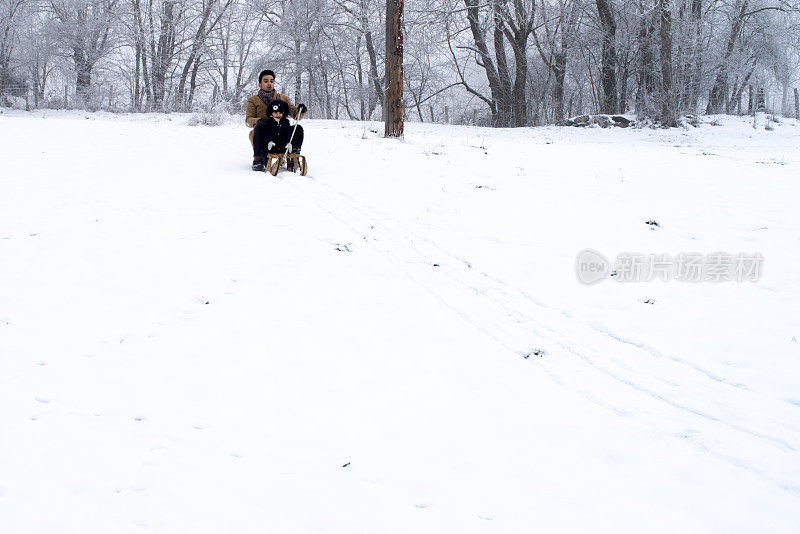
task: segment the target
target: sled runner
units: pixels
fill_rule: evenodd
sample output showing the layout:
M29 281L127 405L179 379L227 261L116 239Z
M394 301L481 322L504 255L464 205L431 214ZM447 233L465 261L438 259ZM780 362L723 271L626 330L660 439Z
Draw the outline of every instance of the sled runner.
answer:
M266 155L265 168L265 172L268 172L274 176L277 176L281 166L286 166L287 170L294 172L299 172L303 176L307 175L308 166L305 156L295 153L270 153Z

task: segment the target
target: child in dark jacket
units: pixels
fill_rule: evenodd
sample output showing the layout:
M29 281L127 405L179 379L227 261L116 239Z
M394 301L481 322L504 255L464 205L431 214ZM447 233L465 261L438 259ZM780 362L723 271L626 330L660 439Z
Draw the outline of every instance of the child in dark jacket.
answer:
M292 131L293 129L285 115L289 109L285 101L277 99L271 102L269 108L271 113L272 119L268 119L268 126L266 138L268 151L270 153L284 153L288 146L289 152L299 153L302 143L302 130L298 129L292 138Z
M287 150L292 153L300 153L303 140L303 128L297 128L292 138L293 127L285 116L289 108L285 101L276 98L268 106L268 111L272 117L260 119L256 127L264 129L264 145L266 149L263 156L269 153L277 153L282 154ZM258 162L254 161L254 170L263 170L262 158L258 158ZM289 160L287 164L293 167L293 161ZM254 146L258 144L254 138ZM259 168L255 169L258 163Z

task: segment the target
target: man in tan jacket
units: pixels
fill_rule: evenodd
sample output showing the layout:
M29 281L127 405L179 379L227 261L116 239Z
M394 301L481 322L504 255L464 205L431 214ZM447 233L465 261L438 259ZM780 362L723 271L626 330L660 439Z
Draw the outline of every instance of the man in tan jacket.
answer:
M256 171L264 171L264 164L262 158L268 152L266 144L267 118L269 117L268 104L277 98L287 103L289 116L295 119L302 119L308 108L303 104L294 106L288 96L277 92L275 88L275 73L270 70L263 70L259 76L259 90L257 94L247 99L246 106L246 122L252 129L250 135L254 156L252 169ZM297 125L291 144L290 152L299 153L302 145L304 134L302 126Z

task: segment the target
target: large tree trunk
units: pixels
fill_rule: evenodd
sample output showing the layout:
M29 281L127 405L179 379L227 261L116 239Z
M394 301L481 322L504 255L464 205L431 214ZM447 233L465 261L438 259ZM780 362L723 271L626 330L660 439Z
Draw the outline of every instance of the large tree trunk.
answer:
M321 71L322 82L324 90L325 110L325 119L332 119L331 95L331 91L329 85L327 70L323 68Z
M560 122L565 118L564 113L564 93L565 79L567 60L567 56L564 46L561 50L555 54L554 59L555 73L554 106L555 122Z
M655 65L653 36L654 30L651 17L642 0L640 0L639 7L640 26L638 37L638 44L640 51L637 78L636 112L639 119L654 119L656 114L655 103L655 93L656 89L655 76L656 69Z
M755 69L755 64L748 73L739 87L738 90L734 90L733 95L731 99L727 108L727 113L730 114L733 112L734 107L740 108L743 92L749 81Z
M302 74L303 70L300 64L295 65L295 84L294 103L297 104L302 102L301 90L302 88ZM295 58L301 58L302 44L299 37L295 35L294 42L294 48ZM308 105L312 105L310 101Z
M294 103L307 102L312 110L316 108L313 102L320 102L322 101L319 95L319 88L315 78L315 73L311 65L310 65L305 69L308 75L308 81L307 85L308 87L307 98L303 99L300 95ZM313 114L309 113L307 117L311 118ZM302 94L299 91L298 94Z
M151 84L150 70L148 66L147 41L145 34L141 9L139 0L133 0L133 10L135 26L137 47L137 51L141 68L141 76L144 86L139 93L135 105L136 111L141 111L143 98L146 94L148 101L148 106L152 106L153 94ZM155 51L153 46L151 52Z
M499 0L492 0L493 18L493 41L497 63L497 73L499 85L499 90L496 101L496 119L493 126L500 127L508 127L512 125L513 106L512 104L513 100L511 78L506 57L501 8L499 4Z
M519 38L514 44L515 60L516 69L514 83L512 91L512 96L514 119L514 126L519 127L523 127L527 125L527 106L525 89L527 81L528 64L527 59L527 36Z
M385 137L402 137L404 128L403 82L403 0L387 0L386 15L386 60L385 64L386 104Z
M167 77L175 52L176 27L181 15L174 12L178 1L172 0L165 0L161 7L158 41L156 42L152 30L150 39L151 77L152 103L149 107L153 110L162 111L165 105L166 87Z
M506 16L503 20L503 32L510 43L515 57L515 74L514 81L511 91L511 99L513 115L513 126L520 127L526 126L528 121L527 112L526 89L528 69L527 48L528 37L532 34L535 10L535 4L525 5L522 1L515 0L513 4L514 8L513 16Z
M499 102L503 100L503 86L497 69L489 53L484 33L479 20L479 0L463 0L466 7L467 18L481 65L486 73L491 95L490 106L492 112L494 125L500 124L500 116L498 112L498 108Z
M191 111L193 103L193 99L196 87L197 75L199 70L200 62L200 57L197 57L192 68L191 74L189 82L189 91L186 103L186 109Z
M661 53L661 72L662 76L661 97L661 124L666 127L672 127L677 126L677 112L673 92L672 55L672 18L669 0L659 0L660 4L660 16L661 20L660 29Z
M702 0L691 0L691 6L689 22L690 31L688 35L691 40L687 46L687 57L685 61L685 70L683 78L683 96L681 100L679 110L696 112L699 100L702 75L702 53L703 49L701 20L702 16Z
M131 106L134 111L139 111L140 94L140 72L142 56L141 53L141 47L139 43L136 44L134 83L134 88Z
M3 58L5 57L0 56L0 105L5 105L5 99L4 97L7 89L6 88L9 84L8 77L9 67L7 66L8 62Z
M788 83L782 83L782 99L781 114L785 117L790 116L789 109L789 87Z
M364 99L363 84L363 71L361 61L361 49L360 51L362 35L360 34L357 36L356 49L357 79L359 91L358 95L359 97L359 117L362 121L366 120L366 103ZM346 90L346 85L344 85L344 86Z
M76 97L79 101L83 101L88 94L91 84L91 80L92 66L86 57L85 51L76 47L73 51L73 57L76 74Z
M627 64L623 67L619 82L619 92L618 111L623 114L628 109L628 81L631 75L629 65Z
M601 113L610 114L617 113L618 103L616 70L617 64L617 58L615 45L616 33L616 26L609 0L596 0L596 4L601 23L602 32L601 75L602 96L600 109Z
M385 105L385 97L382 85L383 80L379 79L377 68L377 56L372 37L371 31L366 31L364 34L366 47L370 64L369 75L375 94L377 102L379 102L382 110L382 119L385 115L384 111ZM370 101L368 116L371 116L374 110L375 100ZM363 18L362 23L363 27L366 28L367 21Z
M230 63L229 58L229 51L231 43L230 31L230 25L225 30L224 37L221 42L222 52L222 70L221 77L223 98L227 98L229 91L228 87L229 67Z
M797 87L794 90L795 115L796 120L800 120L800 90L799 92Z

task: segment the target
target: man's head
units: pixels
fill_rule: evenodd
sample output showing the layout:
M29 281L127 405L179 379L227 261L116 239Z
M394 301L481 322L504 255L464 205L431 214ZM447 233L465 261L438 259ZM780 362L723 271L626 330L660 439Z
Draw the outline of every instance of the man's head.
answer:
M259 88L267 92L271 92L274 88L275 80L275 73L271 70L262 70L259 76Z

